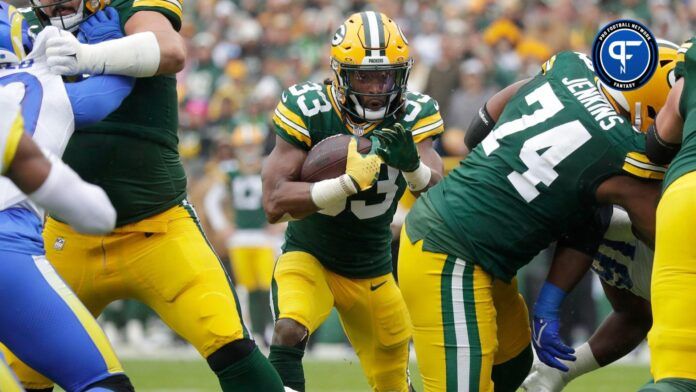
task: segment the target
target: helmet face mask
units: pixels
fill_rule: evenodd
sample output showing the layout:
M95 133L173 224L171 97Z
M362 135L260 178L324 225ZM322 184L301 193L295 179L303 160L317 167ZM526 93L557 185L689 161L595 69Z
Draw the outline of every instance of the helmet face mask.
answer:
M409 54L408 43L396 23L383 14L370 11L354 14L338 28L332 40L331 59L331 67L334 73L333 86L337 96L337 102L343 112L348 114L352 119L361 122L377 122L393 115L403 107L408 78L413 61Z
M338 91L342 108L352 116L360 120L373 121L380 121L398 111L404 104L403 99L399 99L405 94L406 84L411 66L411 62L400 64L384 66L356 66L340 64L332 60L332 65L338 81Z
M73 32L77 30L80 24L89 18L109 4L111 0L53 0L49 1L45 0L30 0L31 7L42 25L45 26L52 25L61 29ZM85 8L89 14L85 14ZM70 13L61 12L66 10Z

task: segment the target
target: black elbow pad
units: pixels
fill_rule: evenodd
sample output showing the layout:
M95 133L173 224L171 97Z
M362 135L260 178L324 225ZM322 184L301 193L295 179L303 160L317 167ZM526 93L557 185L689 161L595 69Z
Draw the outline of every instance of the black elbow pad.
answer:
M655 124L652 124L648 129L646 136L646 155L654 164L662 165L670 163L675 156L679 151L682 145L678 143L668 143L661 139L657 131Z
M470 124L465 136L465 144L470 152L474 148L492 131L496 124L488 112L485 103L479 110L477 115Z

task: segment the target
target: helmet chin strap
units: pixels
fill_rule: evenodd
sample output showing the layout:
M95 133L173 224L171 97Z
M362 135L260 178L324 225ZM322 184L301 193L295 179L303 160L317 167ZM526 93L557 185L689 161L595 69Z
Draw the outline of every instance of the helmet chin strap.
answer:
M635 110L634 120L634 124L633 124L635 128L640 130L642 125L641 108L641 102L637 102L636 101L634 110Z
M63 30L66 26L70 26L69 31L74 33L79 27L79 23L82 21L83 17L84 4L83 1L80 1L78 9L76 13L64 16L49 17L50 24Z
M370 121L376 121L384 119L387 109L391 104L395 98L397 94L392 94L390 95L388 103L378 110L373 110L365 108L359 103L359 99L353 94L348 94L355 107L356 113L362 113L365 120Z

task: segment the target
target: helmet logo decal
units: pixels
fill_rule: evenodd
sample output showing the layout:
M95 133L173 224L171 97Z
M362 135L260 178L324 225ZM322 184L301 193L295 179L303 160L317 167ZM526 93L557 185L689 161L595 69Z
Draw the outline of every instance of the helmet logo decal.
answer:
M385 39L384 26L381 20L381 16L373 11L369 11L361 13L363 25L365 40L364 44L367 57L380 57L385 56L386 41Z
M346 28L345 24L342 24L337 30L331 41L332 46L337 46L341 44L345 39L346 35Z

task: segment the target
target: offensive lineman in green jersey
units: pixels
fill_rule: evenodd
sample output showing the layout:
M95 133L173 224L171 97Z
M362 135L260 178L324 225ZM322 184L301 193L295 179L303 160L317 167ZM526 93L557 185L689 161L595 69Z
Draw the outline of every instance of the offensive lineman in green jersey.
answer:
M496 391L515 391L531 367L530 331L526 306L517 291L515 277L517 270L564 233L583 223L599 204L618 204L626 208L635 226L649 238L654 226L655 185L629 176L657 177L665 169L645 163L637 171L632 159L644 150L644 135L633 129L627 120L618 115L597 89L591 61L581 53L561 52L543 65L542 72L529 81L513 85L502 94L508 100L493 130L448 177L420 197L407 217L402 234L399 269L400 284L414 325L414 342L426 390L449 390L492 391L494 382Z
M276 323L269 358L279 372L286 387L304 392L305 384L301 361L308 338L326 318L335 305L371 387L378 391L407 391L408 343L411 333L408 314L392 273L390 248L391 238L390 224L398 202L407 184L413 191L420 192L441 179L442 161L432 147L432 138L443 131L443 124L436 102L428 96L406 91L406 84L412 61L409 55L407 42L396 24L385 15L374 12L361 12L353 15L339 27L332 41L331 62L336 76L332 84L305 83L293 86L283 92L275 113L276 146L266 161L263 172L264 206L270 221L291 220L287 228L282 254L276 263L272 288ZM299 181L300 171L309 150L322 140L337 134L374 135L373 148L381 154L363 156L357 152L355 138L348 146L346 175L312 184Z
M53 24L75 33L84 19L109 4L118 11L125 37L97 44L82 43L69 31L47 41L47 60L52 72L64 75L111 73L137 77L133 90L120 107L103 121L76 131L65 150L64 159L84 180L100 185L114 204L118 217L115 231L105 236L83 236L56 219L48 219L44 232L48 256L55 268L93 315L97 315L112 301L124 298L136 298L151 307L168 325L197 349L218 377L223 391L254 390L282 391L282 384L276 372L251 339L241 319L235 293L224 269L205 239L192 206L186 201L186 177L178 155L178 117L175 73L184 68L185 42L178 32L181 26L182 4L180 0L31 0L36 25ZM51 390L52 383L8 355L8 359L25 385L34 390Z
M683 392L696 390L696 372L693 367L696 356L696 316L693 311L696 270L696 253L694 249L694 233L696 174L696 91L696 38L692 38L679 48L679 58L675 73L679 79L671 91L663 108L658 114L655 125L647 135L648 155L657 162L671 162L663 184L663 192L657 211L655 254L651 287L651 301L653 324L648 336L651 353L651 370L655 383L644 386L640 392Z
M234 153L234 158L219 162L218 180L210 187L204 199L204 209L211 227L226 243L229 257L235 280L236 288L246 290L252 332L257 342L262 341L267 348L269 342L266 336L266 330L271 328L273 323L272 315L268 306L270 288L277 246L278 228L268 224L262 205L262 185L261 172L263 157L264 132L259 126L251 123L245 123L237 126L229 139ZM226 215L223 205L227 198L230 202L233 219L231 225Z

